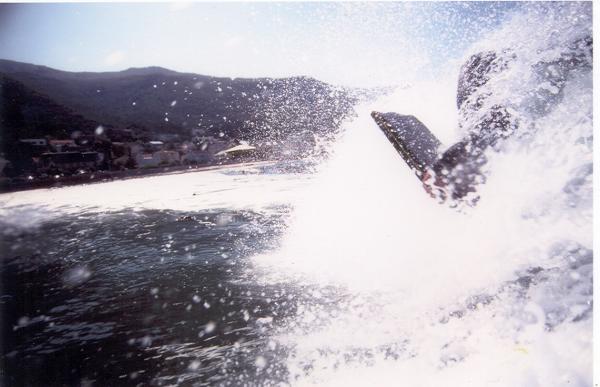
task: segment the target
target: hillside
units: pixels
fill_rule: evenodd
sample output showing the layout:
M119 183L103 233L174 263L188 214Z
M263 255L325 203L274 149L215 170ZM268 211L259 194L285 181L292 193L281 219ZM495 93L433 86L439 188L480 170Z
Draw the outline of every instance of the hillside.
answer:
M61 120L52 124L48 120L48 132L85 130L95 123L114 128L133 128L138 132L157 134L175 134L184 139L197 135L206 135L247 140L255 142L287 140L291 137L311 139L330 135L336 131L341 120L352 111L355 99L350 92L307 77L242 79L220 78L188 73L181 73L158 67L134 68L118 72L65 72L41 66L0 59L0 77L3 89L19 90L20 99L2 97L2 115L19 115L20 109L24 120L19 124L23 132L41 135L39 122L26 113L28 104L41 104L28 100L32 98L44 98L44 105L51 111L60 112L59 117L71 115L81 117L68 123Z

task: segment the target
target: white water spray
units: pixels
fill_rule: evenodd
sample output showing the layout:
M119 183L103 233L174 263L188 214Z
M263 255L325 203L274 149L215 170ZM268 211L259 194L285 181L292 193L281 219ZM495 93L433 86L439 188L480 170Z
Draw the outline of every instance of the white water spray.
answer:
M346 135L336 146L336 154L295 207L295 216L279 251L254 259L268 270L267 281L298 281L318 286L337 285L348 298L335 306L320 298L300 308L297 318L290 320L278 339L294 351L287 366L298 385L499 385L508 386L587 385L591 384L592 154L592 99L591 70L570 75L561 100L543 117L520 110L522 121L529 123L522 136L506 141L501 152L489 152L489 180L480 190L482 201L473 209L462 213L437 204L428 196L369 116L370 110L389 111L416 115L448 145L463 135L458 128L452 90L453 79L435 84L414 82L412 88L397 90L393 95L358 109L358 117L346 125ZM531 69L534 63L559 57L566 44L589 33L590 22L585 6L575 5L547 14L535 9L518 16L492 36L477 44L477 49L501 50L509 45L518 58L506 77L493 81L495 101L524 103L535 77ZM543 16L544 32L531 33Z

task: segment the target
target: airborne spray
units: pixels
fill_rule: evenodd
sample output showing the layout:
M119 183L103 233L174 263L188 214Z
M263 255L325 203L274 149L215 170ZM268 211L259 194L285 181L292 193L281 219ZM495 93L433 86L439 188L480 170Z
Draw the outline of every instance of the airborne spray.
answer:
M188 173L172 173L94 184L0 194L0 235L3 341L6 356L0 357L7 385L307 385L330 386L590 386L592 370L592 140L591 3L428 2L308 3L195 3L183 12L156 16L178 26L208 27L210 34L172 33L157 54L166 59L184 34L197 57L178 50L188 64L218 57L222 67L242 72L262 61L272 66L269 76L303 74L337 86L329 88L303 77L252 85L251 114L267 125L250 125L254 134L268 133L271 145L286 133L298 134L296 143L284 140L285 151L297 151L296 144L325 147L304 169L305 159L217 166ZM498 105L518 121L515 132L486 147L476 206L454 207L432 199L371 116L373 111L415 116L440 141L433 144L440 153L470 135ZM456 101L460 68L479 52L506 63L467 98L472 105ZM193 76L186 96L165 98L169 112L186 110L185 98L213 88L218 97L233 80L199 82ZM148 37L168 31L142 17L122 18L120 3L113 13ZM313 142L302 134L321 114L331 119L317 129L325 136ZM154 100L160 87L175 86L174 82L145 82L139 94ZM203 42L217 43L219 35L229 37L222 55L196 48ZM243 129L232 119L242 106L228 104L227 114L216 118L225 127ZM225 54L252 47L251 36L262 50L237 62ZM346 92L361 101L341 122L338 114L353 102L343 98ZM226 131L202 123L196 126L222 139ZM156 112L162 123L175 124L175 114ZM142 98L127 102L128 109L140 109ZM89 27L84 14L76 16L78 26ZM88 15L101 21L103 12ZM160 48L162 38L149 41Z
M358 109L358 117L345 125L345 136L336 146L336 154L296 206L292 223L279 251L254 260L268 270L264 282L297 281L319 287L334 286L338 295L337 302L317 297L301 307L278 337L292 352L287 365L300 385L391 385L400 383L412 386L451 385L551 385L562 384L589 385L591 372L592 222L592 89L591 56L581 56L582 65L563 78L559 86L546 81L560 67L535 68L542 63L557 63L565 53L579 50L575 43L591 36L591 4L530 5L515 12L510 20L466 51L462 63L475 53L485 51L505 53L513 61L505 73L489 81L486 104L507 106L520 119L519 133L487 150L486 181L478 190L482 198L475 209L459 212L431 201L370 116L372 110L415 115L448 146L466 135L478 113L456 115L456 82L459 64L438 82L412 80L409 87L397 88L395 92Z

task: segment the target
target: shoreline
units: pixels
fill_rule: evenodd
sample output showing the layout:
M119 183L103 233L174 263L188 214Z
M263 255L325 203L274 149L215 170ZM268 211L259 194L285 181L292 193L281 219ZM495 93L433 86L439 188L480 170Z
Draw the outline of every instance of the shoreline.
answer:
M57 179L50 177L43 179L39 179L12 184L0 183L0 194L12 193L39 189L58 188L80 185L106 183L119 180L124 180L163 175L193 172L199 172L240 167L266 166L275 164L279 161L273 160L260 161L220 164L200 166L168 166L159 168L135 169L120 171L100 171L78 175L68 176L64 176Z

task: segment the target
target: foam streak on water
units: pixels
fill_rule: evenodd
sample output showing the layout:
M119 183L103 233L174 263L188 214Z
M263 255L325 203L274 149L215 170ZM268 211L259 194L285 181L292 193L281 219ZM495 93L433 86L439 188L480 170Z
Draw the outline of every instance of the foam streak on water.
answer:
M476 208L460 212L435 203L429 198L368 115L373 110L415 114L446 142L460 138L466 128L459 128L447 88L453 81L442 81L435 85L417 82L359 110L357 118L346 124L346 135L336 146L336 154L295 207L294 219L279 251L254 258L257 264L268 269L263 281L288 281L338 287L343 303L316 298L282 329L279 339L294 351L287 364L297 385L399 385L420 386L445 385L493 385L512 386L591 385L592 346L592 92L590 68L570 74L560 97L543 116L528 107L540 79L532 70L537 62L557 60L567 45L591 32L591 13L588 5L574 4L547 9L534 6L476 45L474 50L510 50L517 58L502 77L490 81L491 102L510 106L523 124L520 134L503 144L499 152L489 151L488 182L480 191L482 199ZM477 117L461 117L466 122Z

